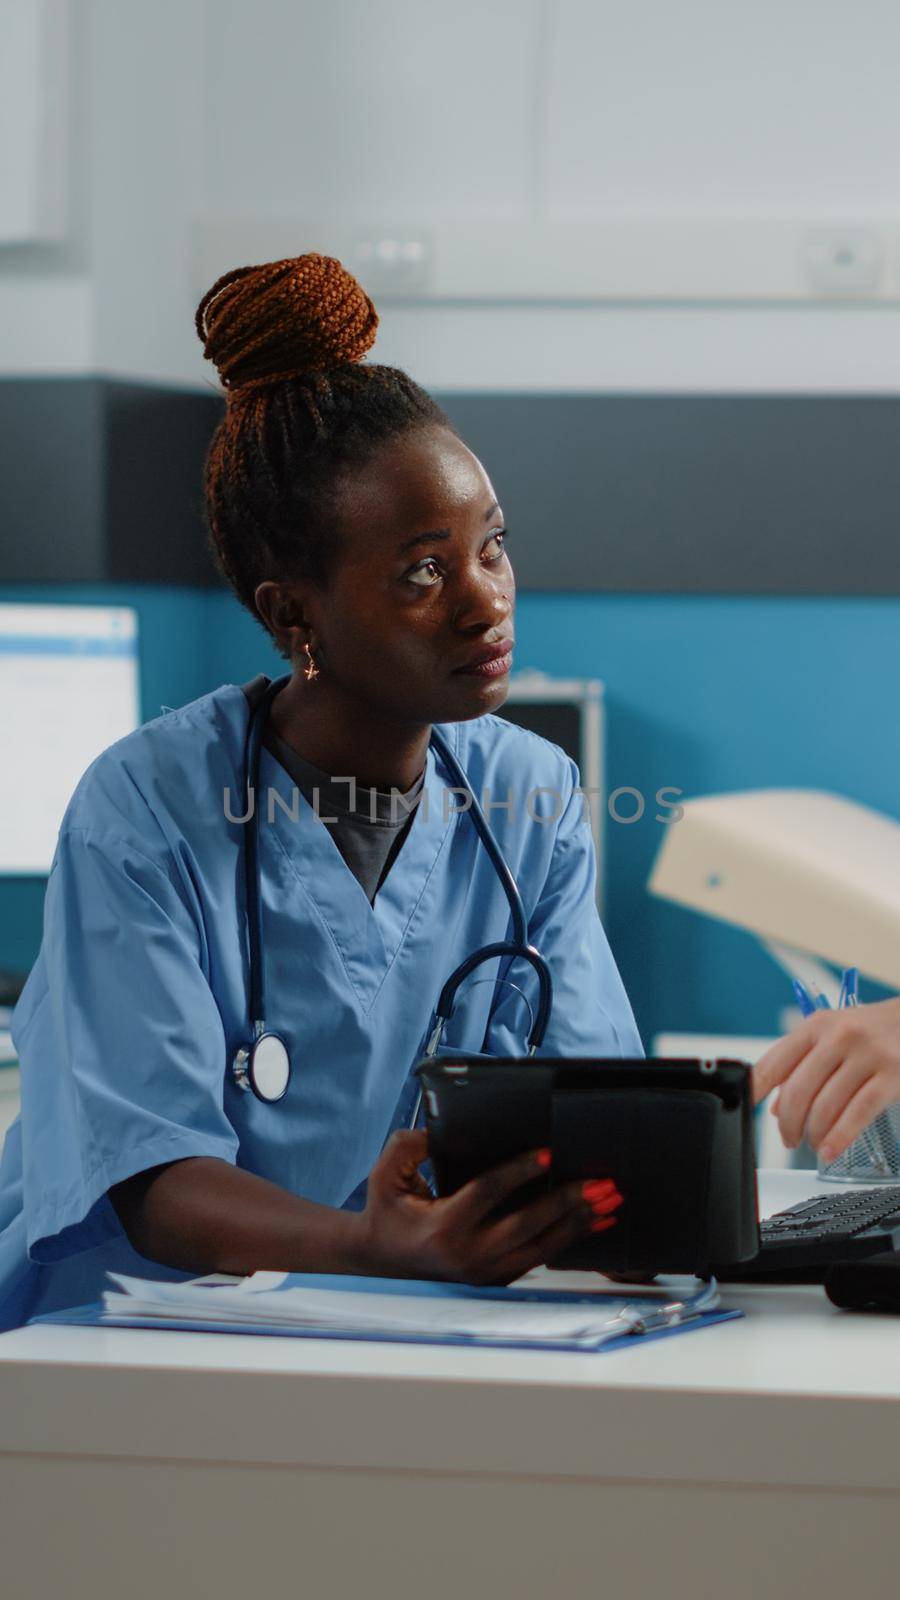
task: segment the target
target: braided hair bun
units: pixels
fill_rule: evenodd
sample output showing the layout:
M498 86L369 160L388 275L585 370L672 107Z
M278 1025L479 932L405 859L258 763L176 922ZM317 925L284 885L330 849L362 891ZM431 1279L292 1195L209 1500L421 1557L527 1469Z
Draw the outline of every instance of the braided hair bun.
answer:
M373 304L355 278L337 259L310 252L295 258L232 270L218 279L199 303L195 325L206 357L214 362L223 386L229 391L254 389L344 363L359 363L374 341L379 320Z
M335 497L344 474L368 470L381 446L421 427L453 427L433 398L402 370L361 360L374 342L378 319L373 304L354 277L334 258L313 253L235 270L220 277L201 300L194 321L206 355L216 366L228 400L207 452L204 478L207 519L214 557L243 605L259 620L255 597L259 584L288 577L311 582L325 589L332 578L343 548Z

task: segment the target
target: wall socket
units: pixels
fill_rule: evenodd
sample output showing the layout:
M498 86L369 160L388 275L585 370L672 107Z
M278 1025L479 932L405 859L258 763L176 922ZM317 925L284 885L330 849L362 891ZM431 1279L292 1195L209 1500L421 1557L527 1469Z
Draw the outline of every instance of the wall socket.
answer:
M885 252L882 239L873 229L859 227L812 229L805 237L803 251L805 275L810 288L819 293L861 295L877 293L881 286L884 272Z

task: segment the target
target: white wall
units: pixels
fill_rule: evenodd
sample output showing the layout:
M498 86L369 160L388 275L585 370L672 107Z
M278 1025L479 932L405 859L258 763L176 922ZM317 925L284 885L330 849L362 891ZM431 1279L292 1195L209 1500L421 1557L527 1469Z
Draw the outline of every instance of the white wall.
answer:
M499 224L587 219L627 226L640 218L694 219L698 273L708 225L728 223L759 250L756 225L780 219L872 226L886 245L886 286L893 293L900 250L900 102L894 76L900 49L900 8L891 0L755 0L628 0L289 0L73 0L74 189L84 188L71 227L83 250L79 271L65 273L44 250L38 269L14 272L0 251L0 313L17 338L0 342L5 370L47 370L56 347L60 363L193 385L209 381L191 325L200 287L192 261L196 223L241 222L249 258L264 223L296 219L296 248L328 248L329 225L484 226L485 247ZM377 357L405 365L436 388L895 390L900 372L900 312L893 304L658 304L382 304ZM322 238L303 237L302 220L319 219Z

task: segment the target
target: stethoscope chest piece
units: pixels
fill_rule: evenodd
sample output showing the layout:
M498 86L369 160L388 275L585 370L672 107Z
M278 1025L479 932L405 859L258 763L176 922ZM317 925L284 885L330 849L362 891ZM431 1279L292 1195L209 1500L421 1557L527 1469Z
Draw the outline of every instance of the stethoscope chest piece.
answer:
M291 1068L287 1048L283 1040L277 1033L263 1033L249 1045L243 1046L236 1053L233 1065L234 1080L242 1090L252 1092L260 1100L266 1103L276 1103L284 1098L289 1085Z

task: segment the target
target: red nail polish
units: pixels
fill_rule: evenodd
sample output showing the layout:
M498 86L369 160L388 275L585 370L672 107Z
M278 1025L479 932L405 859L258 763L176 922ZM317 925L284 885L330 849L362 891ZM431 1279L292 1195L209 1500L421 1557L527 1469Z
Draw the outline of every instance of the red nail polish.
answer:
M622 1201L610 1196L602 1197L594 1197L589 1202L596 1216L606 1215L618 1209Z
M552 1160L552 1151L548 1148L542 1148L536 1152L536 1158L538 1166L543 1170L547 1170L551 1166Z
M590 1224L589 1231L594 1232L600 1232L605 1231L615 1226L617 1222L616 1217L602 1217L596 1219Z
M583 1183L582 1192L586 1199L591 1200L595 1197L608 1195L614 1192L615 1186L613 1180L590 1180Z

